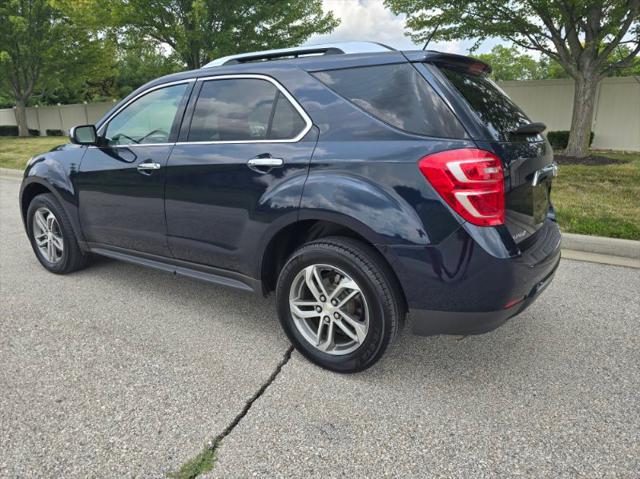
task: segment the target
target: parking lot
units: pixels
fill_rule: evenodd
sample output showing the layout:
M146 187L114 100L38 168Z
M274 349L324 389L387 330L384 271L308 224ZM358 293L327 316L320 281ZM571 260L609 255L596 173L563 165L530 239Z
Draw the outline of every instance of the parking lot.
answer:
M217 462L208 477L617 477L640 478L640 270L564 260L552 285L529 310L493 333L472 337L414 337L405 330L380 363L364 373L344 377L315 367L293 352L278 324L272 300L105 259L96 260L90 268L68 276L57 276L43 270L30 249L17 208L19 179L0 177L0 477L164 477L198 454L223 431L229 432L217 448Z

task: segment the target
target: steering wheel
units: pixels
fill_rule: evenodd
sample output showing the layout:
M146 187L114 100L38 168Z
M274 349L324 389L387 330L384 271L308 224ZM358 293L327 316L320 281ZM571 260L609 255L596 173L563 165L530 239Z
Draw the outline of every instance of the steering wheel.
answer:
M129 140L134 143L139 143L139 140L135 140L135 139L128 136L122 133L118 133L111 138L110 141L114 141L118 143L119 144L120 137L121 138L125 138Z
M155 134L161 134L168 139L169 133L161 129L156 129L141 137L136 143L140 143L147 138Z

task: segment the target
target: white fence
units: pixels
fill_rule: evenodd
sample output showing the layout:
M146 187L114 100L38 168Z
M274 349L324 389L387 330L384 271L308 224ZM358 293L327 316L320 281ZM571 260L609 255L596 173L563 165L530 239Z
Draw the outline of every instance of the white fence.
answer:
M640 151L640 77L612 77L602 80L596 95L596 103L592 127L594 133L593 148L633 151ZM574 85L570 78L560 80L512 81L501 82L500 85L509 95L527 114L534 121L541 121L547 125L547 131L569 130L571 122L574 93Z
M45 135L47 129L54 130L61 130L66 133L73 126L84 124L91 124L96 122L110 109L115 105L112 101L102 103L31 107L27 108L27 123L29 128L39 130L41 135ZM0 125L16 125L15 109L0 109Z
M605 78L600 84L597 94L593 125L594 137L593 148L640 151L640 77ZM574 91L573 81L569 79L560 80L516 81L501 82L501 86L511 97L535 121L543 121L550 131L570 129ZM68 131L72 126L96 122L114 103L104 103L33 107L27 109L28 128L38 129L43 136L47 128ZM15 111L11 109L0 109L0 125L15 125Z

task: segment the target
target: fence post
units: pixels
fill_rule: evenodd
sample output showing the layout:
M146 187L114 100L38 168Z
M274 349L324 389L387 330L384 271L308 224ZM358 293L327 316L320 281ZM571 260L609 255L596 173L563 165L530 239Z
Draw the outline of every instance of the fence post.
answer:
M35 108L36 118L37 128L41 137L42 135L43 137L42 133L40 120L39 115L39 105L36 104Z

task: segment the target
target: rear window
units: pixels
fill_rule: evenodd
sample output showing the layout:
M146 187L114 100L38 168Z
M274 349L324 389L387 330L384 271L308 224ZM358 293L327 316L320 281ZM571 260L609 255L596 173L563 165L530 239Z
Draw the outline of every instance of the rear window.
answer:
M508 133L522 125L530 122L526 115L520 110L498 86L489 79L483 76L475 75L455 69L440 66L441 71L462 95L484 124L497 139L508 140Z
M314 74L319 80L340 95L347 99L378 119L407 132L428 136L450 138L463 138L467 136L463 127L445 103L418 72L410 64L395 64L367 67L351 68L319 72Z

